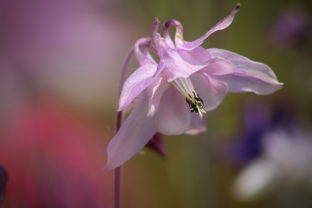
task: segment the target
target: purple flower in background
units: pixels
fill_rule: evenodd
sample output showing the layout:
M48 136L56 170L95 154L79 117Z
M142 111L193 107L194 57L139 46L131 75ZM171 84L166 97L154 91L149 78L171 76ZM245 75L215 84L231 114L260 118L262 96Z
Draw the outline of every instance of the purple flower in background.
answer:
M296 128L291 131L284 128L278 128L265 134L262 139L263 153L249 163L239 174L234 184L234 195L240 200L246 201L255 199L267 194L276 192L283 193L279 190L295 190L298 185L302 184L311 188L312 184L311 176L312 172L312 167L311 163L312 155L312 143L311 139L312 135L310 131L305 130L301 128Z
M311 31L311 23L310 18L308 13L304 7L297 6L293 6L286 9L284 9L274 22L269 34L269 40L271 44L277 47L288 47L301 46L305 43L308 38Z
M233 163L239 165L243 165L247 163L261 154L263 150L262 143L262 138L265 133L269 129L270 125L270 119L268 114L268 110L266 106L259 104L252 103L251 105L247 107L244 113L243 118L244 118L243 122L244 132L240 135L240 139L231 144L227 150L227 155Z
M244 166L234 183L234 193L238 200L248 201L255 199L278 190L295 190L296 185L302 183L312 187L312 181L310 178L312 171L312 166L310 162L312 158L312 149L311 132L299 126L295 118L295 113L293 107L289 106L289 102L285 102L276 103L271 112L266 106L259 104L254 106L254 103L247 108L244 121L245 133L241 136L241 140L237 141L232 147L231 155L231 159L234 158L234 162Z
M229 146L227 148L226 154L235 165L244 165L260 156L263 152L263 139L267 133L278 128L288 129L286 130L291 131L295 126L295 113L293 109L289 104L289 102L276 102L271 112L267 106L262 103L256 103L252 102L245 107L243 117L243 132L239 135L239 139Z
M183 33L182 24L175 20L168 20L163 27L163 36L158 33L159 21L155 18L152 38L142 38L135 43L134 51L141 66L125 81L120 97L118 111L124 110L134 103L132 112L108 145L108 160L106 168L111 169L119 166L140 150L156 132L166 135L197 134L205 130L204 118L207 111L215 109L221 102L228 92L253 92L257 94L270 94L281 88L282 84L277 79L271 68L264 64L252 61L245 57L223 49L205 49L200 46L212 33L227 28L232 22L240 7L239 3L229 15L220 21L203 36L192 42L183 41ZM177 27L174 41L170 38L168 30L172 26ZM154 51L160 59L156 62L148 50Z

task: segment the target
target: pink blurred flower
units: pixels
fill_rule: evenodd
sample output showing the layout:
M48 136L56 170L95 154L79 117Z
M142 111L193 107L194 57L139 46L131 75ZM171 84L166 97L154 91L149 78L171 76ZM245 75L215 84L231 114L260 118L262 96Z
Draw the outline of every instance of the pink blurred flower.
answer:
M110 201L111 195L108 189L111 183L110 178L101 171L103 162L102 152L99 147L104 145L103 132L92 122L72 109L54 100L43 100L32 102L20 109L6 121L5 127L1 133L0 150L0 161L7 169L10 177L10 181L7 188L5 203L8 207L23 207L27 208L56 207L62 208L93 207L108 207L112 206Z
M159 21L155 19L152 38L143 38L138 40L133 49L141 66L125 81L120 97L118 111L124 110L137 98L133 111L110 142L107 149L108 155L107 169L111 169L119 166L126 161L143 147L156 132L166 135L177 135L185 133L192 134L197 134L205 130L204 115L208 111L215 109L221 102L228 92L244 92L249 91L258 94L270 94L281 88L282 84L277 79L271 68L264 64L252 61L235 53L221 49L205 49L200 46L212 33L227 28L232 22L240 7L239 3L229 15L220 21L203 36L192 42L183 41L183 33L182 24L175 20L169 20L164 24L163 37L158 33ZM170 26L176 26L175 42L170 38L168 30ZM158 64L150 54L148 50L152 50L160 57Z

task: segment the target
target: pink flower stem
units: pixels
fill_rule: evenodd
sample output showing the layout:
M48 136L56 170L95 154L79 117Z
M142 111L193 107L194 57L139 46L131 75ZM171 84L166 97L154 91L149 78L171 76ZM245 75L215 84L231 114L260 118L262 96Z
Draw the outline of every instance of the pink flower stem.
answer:
M115 186L114 193L114 208L120 208L120 171L121 171L120 167L116 167L118 168L115 168L114 173L114 188Z
M120 208L120 192L121 188L120 181L121 171L121 167L118 167L114 169L114 208ZM125 60L122 70L121 77L120 76L119 94L120 95L122 88L123 85L126 78L127 73L130 60L134 53L134 51L135 50L131 49ZM123 118L123 112L121 111L117 113L116 126L116 134L120 128Z
M118 167L114 169L114 208L120 208L120 177L121 167ZM117 115L116 128L116 132L118 131L121 125L122 121L122 112L118 112Z

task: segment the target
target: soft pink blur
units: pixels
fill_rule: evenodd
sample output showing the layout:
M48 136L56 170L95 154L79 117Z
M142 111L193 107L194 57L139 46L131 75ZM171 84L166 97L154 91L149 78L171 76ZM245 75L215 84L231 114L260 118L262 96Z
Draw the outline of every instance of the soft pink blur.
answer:
M106 207L111 205L109 203L111 198L110 190L112 186L110 181L112 176L101 170L104 165L105 160L103 151L105 132L100 131L93 122L76 112L61 104L54 101L44 99L31 103L24 107L14 114L6 124L6 128L1 133L0 153L1 163L7 168L9 175L9 182L5 200L8 207L74 207Z
M112 107L115 103L115 93L117 96L117 85L122 63L126 54L137 35L137 31L133 19L127 18L127 14L120 8L111 9L94 0L0 0L1 16L0 22L1 32L0 42L1 46L0 53L1 79L11 78L9 85L20 85L20 81L29 82L42 90L48 90L60 96L77 105L94 110L101 110L105 107Z
M102 170L105 164L105 144L111 136L104 131L112 126L104 123L113 116L119 76L122 63L127 52L139 32L134 25L135 18L127 18L129 14L122 8L117 6L112 2L88 0L0 0L1 15L0 22L1 33L0 38L0 100L0 162L9 172L9 182L5 200L5 207L110 207L112 200L112 174ZM98 125L96 118L101 120Z

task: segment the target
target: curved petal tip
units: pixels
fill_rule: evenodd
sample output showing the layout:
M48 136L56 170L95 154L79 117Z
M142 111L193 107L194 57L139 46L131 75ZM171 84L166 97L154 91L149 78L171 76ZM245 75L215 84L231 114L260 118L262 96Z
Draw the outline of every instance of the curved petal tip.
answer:
M148 102L145 96L141 98L136 105L117 133L111 140L108 145L107 150L107 161L106 166L103 170L108 170L113 169L120 166L128 160L143 148L148 142L156 132L154 127L154 123L152 119L147 117L146 116L148 109Z

